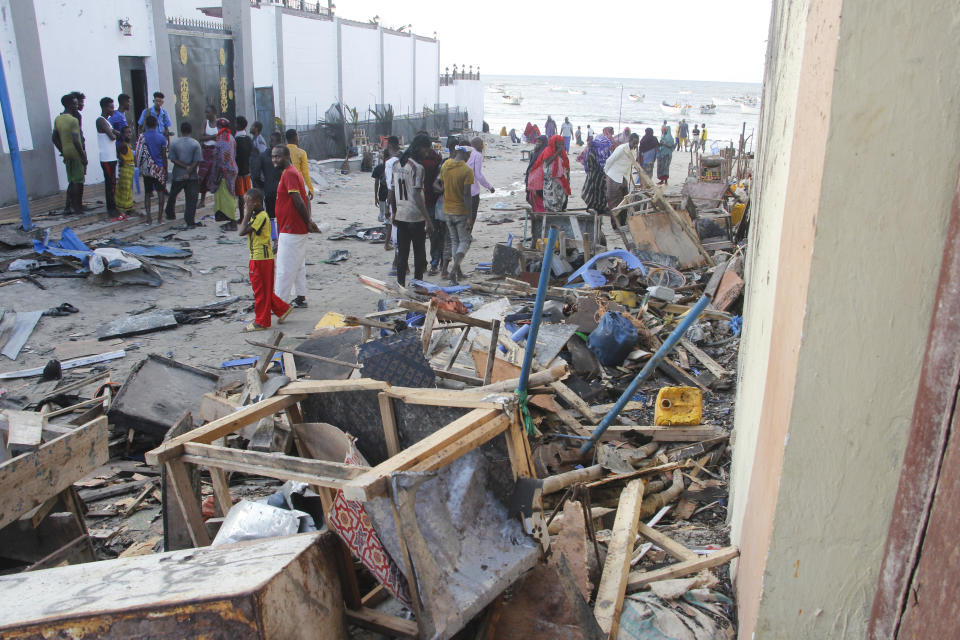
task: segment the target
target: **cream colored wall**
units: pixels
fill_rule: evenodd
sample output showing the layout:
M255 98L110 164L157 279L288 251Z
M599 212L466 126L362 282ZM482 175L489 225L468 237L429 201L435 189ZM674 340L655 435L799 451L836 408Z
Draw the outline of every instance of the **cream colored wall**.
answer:
M736 580L741 614L740 637L858 638L864 635L877 580L930 321L948 211L960 162L960 86L955 77L960 64L960 6L954 1L932 0L923 7L863 0L816 0L802 25L787 26L805 33L794 131L783 135L792 138L781 238L760 237L756 260L780 242L769 358L759 358L756 350L744 352L737 420L738 446L750 429L759 433L750 478L744 477L749 449L735 452L732 527L745 552ZM752 302L744 324L749 335L754 317L772 318ZM749 294L760 298L755 274Z

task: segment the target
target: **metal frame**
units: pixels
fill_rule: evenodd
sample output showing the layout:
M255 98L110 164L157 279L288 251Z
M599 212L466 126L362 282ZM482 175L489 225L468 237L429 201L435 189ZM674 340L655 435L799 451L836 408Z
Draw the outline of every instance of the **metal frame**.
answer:
M532 455L515 399L511 394L479 396L469 392L394 387L384 382L362 378L351 380L304 380L288 384L272 397L250 405L171 440L148 452L145 457L149 464L165 466L195 546L209 545L210 539L201 516L200 504L190 491L186 463L207 467L210 471L217 503L228 509L232 502L224 472L235 471L310 484L321 495L326 516L333 505L334 491L343 490L346 498L363 502L378 496L391 495L390 476L397 471L428 471L442 467L500 435L504 435L514 478L535 476ZM299 403L311 395L360 390L379 390L382 397L407 403L469 408L469 412L372 468L319 460L233 449L211 443L283 410L292 424L302 422ZM404 637L419 637L420 629L406 619L386 615L369 607L380 588L361 598L351 557L345 545L341 545L344 553L340 574L349 622L363 627ZM380 401L385 440L392 444L391 453L396 450L398 440L391 402Z

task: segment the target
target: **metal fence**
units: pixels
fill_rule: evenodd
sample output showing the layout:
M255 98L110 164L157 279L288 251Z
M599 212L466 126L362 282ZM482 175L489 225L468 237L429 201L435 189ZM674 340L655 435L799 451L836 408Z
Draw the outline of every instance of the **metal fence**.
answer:
M362 132L370 143L376 145L381 137L397 135L404 144L410 142L417 132L425 131L436 139L469 130L471 124L467 112L458 107L450 108L446 105L435 105L435 109L422 113L390 116L389 110L380 105L376 107L377 118L350 122L349 117L345 126L338 105L334 104L325 112L323 120L313 125L295 126L299 134L300 145L311 159L345 158L345 140L348 134L353 142L356 133ZM352 152L357 151L352 144Z

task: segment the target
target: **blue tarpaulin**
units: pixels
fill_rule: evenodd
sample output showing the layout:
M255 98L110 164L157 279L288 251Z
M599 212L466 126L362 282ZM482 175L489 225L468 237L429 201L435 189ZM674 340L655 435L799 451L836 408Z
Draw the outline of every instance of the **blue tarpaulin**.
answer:
M646 272L640 259L627 251L623 250L612 250L597 255L592 258L570 275L567 282L570 283L578 277L582 277L583 281L588 285L592 287L599 287L606 284L606 277L597 270L591 269L591 267L596 261L604 258L613 257L620 258L624 260L630 269L640 269L642 274L645 276Z

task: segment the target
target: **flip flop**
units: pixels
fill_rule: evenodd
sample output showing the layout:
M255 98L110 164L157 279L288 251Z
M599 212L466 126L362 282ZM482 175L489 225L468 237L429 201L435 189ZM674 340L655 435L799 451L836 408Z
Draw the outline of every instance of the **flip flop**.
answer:
M66 302L59 305L58 309L70 313L78 313L79 310L74 306L70 303Z
M259 325L258 326L255 322L251 322L244 327L243 332L250 332L263 331L268 329L268 327L263 327Z
M278 324L282 324L290 314L294 308L295 307L291 304L288 308L288 310L278 317Z

